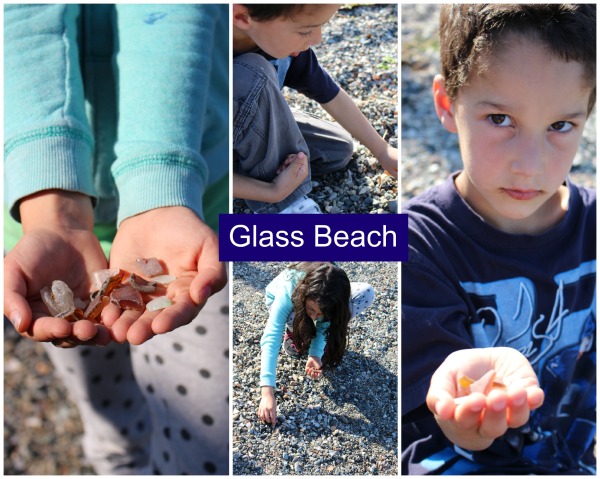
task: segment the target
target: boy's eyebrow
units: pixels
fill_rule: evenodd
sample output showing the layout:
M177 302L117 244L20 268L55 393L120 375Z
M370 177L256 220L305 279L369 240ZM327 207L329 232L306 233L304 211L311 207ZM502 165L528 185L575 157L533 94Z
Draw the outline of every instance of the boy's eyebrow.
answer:
M324 25L329 22L327 21L320 24L308 25L301 25L297 28L303 29L301 28L314 28L319 27Z

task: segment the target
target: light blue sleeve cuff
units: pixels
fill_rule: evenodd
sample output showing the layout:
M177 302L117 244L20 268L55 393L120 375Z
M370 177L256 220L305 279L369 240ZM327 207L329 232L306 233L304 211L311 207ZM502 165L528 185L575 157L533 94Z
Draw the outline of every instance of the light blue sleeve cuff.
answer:
M8 139L5 145L5 161L4 165L5 185L5 200L14 219L20 221L18 203L20 199L37 192L50 189L59 189L81 193L94 198L95 194L92 177L91 157L93 148L93 140L83 132L67 127L56 126L29 132Z
M161 154L142 156L124 161L118 161L113 164L112 171L119 193L119 208L117 220L117 226L126 218L157 208L172 206L184 206L193 210L203 220L202 196L204 192L208 174L205 161L176 154Z

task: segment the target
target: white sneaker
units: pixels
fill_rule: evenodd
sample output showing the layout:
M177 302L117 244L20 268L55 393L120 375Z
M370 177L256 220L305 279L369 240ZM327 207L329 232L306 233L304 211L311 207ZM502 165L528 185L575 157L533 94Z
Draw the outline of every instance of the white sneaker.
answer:
M305 195L305 196L299 198L293 203L280 212L280 214L320 214L322 213L318 205L311 199Z

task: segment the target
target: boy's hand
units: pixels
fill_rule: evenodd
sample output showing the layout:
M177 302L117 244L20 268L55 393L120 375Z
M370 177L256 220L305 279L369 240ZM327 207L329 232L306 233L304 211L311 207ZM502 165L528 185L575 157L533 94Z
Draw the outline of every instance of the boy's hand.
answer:
M321 377L322 373L321 367L322 365L321 359L315 356L309 356L306 364L305 371L307 375L313 379L317 379Z
M225 264L219 262L218 251L218 242L216 234L189 209L184 207L167 207L155 209L129 218L122 222L115 237L110 256L110 267L123 269L130 272L136 272L135 262L138 257L146 258L157 257L166 267L167 273L178 278L165 287L160 287L152 296L168 296L174 304L162 310L141 312L129 310L122 311L115 305L109 304L102 313L102 322L110 327L115 340L119 342L127 341L133 344L140 344L150 339L155 335L166 333L191 322L197 315L211 295L221 290L227 283Z
M4 262L4 313L22 336L41 342L53 342L56 346L71 347L79 344L105 345L110 342L110 332L103 326L84 319L73 323L64 319L51 317L46 306L41 300L40 291L44 286L50 286L54 280L61 279L73 290L75 298L88 299L92 289L91 275L94 271L107 268L106 258L93 231L93 210L89 197L60 190L48 190L23 199L20 206L21 217L24 234L13 250L8 253Z
M515 349L503 347L493 348L460 350L450 354L433 375L426 400L429 409L433 412L438 424L448 439L460 447L470 450L483 450L490 446L495 439L503 435L507 429L522 426L527 422L531 411L541 406L544 399L544 393L539 387L539 382L527 359ZM458 382L461 377L468 376L477 380L493 368L507 389L493 389L486 395L479 393L472 393L455 403L459 393Z
M269 182L245 176L234 172L233 175L233 198L259 201L269 203L277 203L283 200L289 196L305 181L309 173L308 157L304 152L298 152L300 153L288 155L279 167L273 180Z
M300 153L288 155L284 161L279 167L277 171L277 175L273 180L272 184L277 193L277 197L285 199L302 184L307 177L309 172L308 157L304 152L298 152Z
M396 148L388 146L386 150L376 158L385 171L395 178L398 179L398 153Z
M275 397L273 387L269 386L262 386L261 389L261 399L258 410L257 414L260 419L265 422L271 424L275 427L277 417L276 406L277 406Z

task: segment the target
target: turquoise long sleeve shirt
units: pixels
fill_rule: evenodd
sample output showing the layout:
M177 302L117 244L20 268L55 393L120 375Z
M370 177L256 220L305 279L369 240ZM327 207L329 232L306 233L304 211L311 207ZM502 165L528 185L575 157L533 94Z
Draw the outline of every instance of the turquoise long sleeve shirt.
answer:
M276 386L276 368L279 351L287 321L293 309L292 296L294 289L305 273L294 270L286 269L270 282L265 289L267 300L270 304L269 317L261 341L261 363L260 386ZM319 358L323 356L326 343L326 334L330 324L322 318L316 320L316 335L311 342L308 354Z
M62 189L86 194L93 198L97 223L120 222L131 216L162 206L187 206L203 218L203 195L207 187L225 177L228 171L228 5L61 5L6 5L4 17L5 65L5 200L13 217L19 221L18 203L21 198L45 189Z

